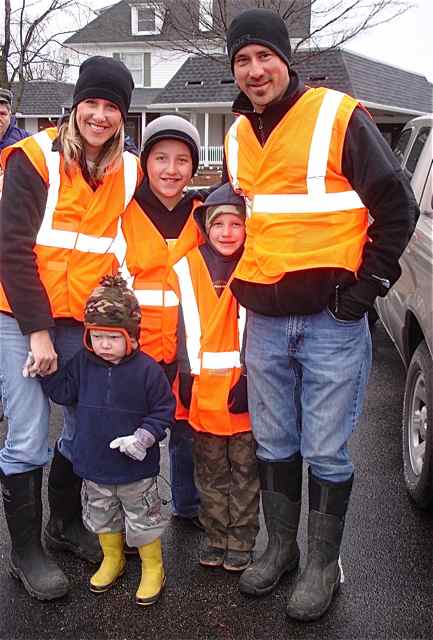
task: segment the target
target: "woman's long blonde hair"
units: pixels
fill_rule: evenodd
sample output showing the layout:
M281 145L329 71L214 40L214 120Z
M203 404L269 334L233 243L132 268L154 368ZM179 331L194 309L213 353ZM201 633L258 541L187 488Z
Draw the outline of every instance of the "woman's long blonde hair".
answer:
M105 175L115 172L118 170L122 162L124 147L124 123L122 119L116 132L101 148L100 153L95 162L89 169L89 174L92 180L96 182L102 181ZM72 165L76 163L80 165L86 161L83 140L76 121L76 107L71 112L70 116L67 122L62 123L59 128L59 137L65 164L66 173Z

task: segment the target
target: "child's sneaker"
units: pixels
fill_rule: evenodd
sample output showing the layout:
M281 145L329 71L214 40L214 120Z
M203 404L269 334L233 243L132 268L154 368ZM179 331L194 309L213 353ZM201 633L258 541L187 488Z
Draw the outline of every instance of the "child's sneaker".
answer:
M223 565L225 553L225 549L218 548L211 546L209 546L201 553L199 561L202 566L213 567L218 567Z
M237 572L243 571L250 565L252 558L252 551L227 550L224 560L223 564L223 568L228 571Z

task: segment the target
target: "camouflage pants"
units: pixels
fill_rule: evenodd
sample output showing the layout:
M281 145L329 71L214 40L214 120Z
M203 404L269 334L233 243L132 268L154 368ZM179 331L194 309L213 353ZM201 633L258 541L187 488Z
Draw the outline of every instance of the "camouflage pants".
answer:
M161 536L167 524L163 519L161 513L161 503L155 478L147 478L135 482L119 485L106 485L98 484L88 480L83 480L82 491L83 521L87 529L96 534L126 531L126 543L132 547L139 547L152 542Z
M258 531L259 483L257 464L255 453L256 445L251 432L240 433L232 436L221 436L200 432L194 432L194 448L195 482L200 494L200 520L206 531L209 545L234 550L249 550L253 548Z

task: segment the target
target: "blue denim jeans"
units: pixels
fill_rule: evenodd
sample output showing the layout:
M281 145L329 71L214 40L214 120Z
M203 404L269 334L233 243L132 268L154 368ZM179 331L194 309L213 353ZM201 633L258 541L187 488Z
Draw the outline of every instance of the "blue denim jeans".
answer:
M0 373L1 393L8 422L8 431L3 449L0 450L0 467L5 475L9 475L26 472L45 465L51 457L51 452L48 446L48 438L50 411L50 404L36 378L23 378L22 371L29 349L29 336L23 336L15 319L0 312ZM52 336L56 350L60 357L60 363L72 357L82 344L82 328L78 326L61 326L52 331ZM70 440L73 427L73 412L68 408L64 409L64 430L59 445L60 450L68 457L67 444ZM66 447L61 441L65 437Z
M197 516L199 507L199 495L194 480L193 447L193 433L192 429L186 421L175 421L171 430L169 444L170 466L170 478L172 498L172 510L175 515L190 518Z
M366 316L358 321L344 321L335 318L327 308L320 313L304 316L270 317L248 311L246 361L248 373L249 409L254 435L257 442L257 457L263 460L285 460L299 451L315 477L333 482L343 482L351 477L353 469L348 449L348 441L360 416L371 364L371 340Z

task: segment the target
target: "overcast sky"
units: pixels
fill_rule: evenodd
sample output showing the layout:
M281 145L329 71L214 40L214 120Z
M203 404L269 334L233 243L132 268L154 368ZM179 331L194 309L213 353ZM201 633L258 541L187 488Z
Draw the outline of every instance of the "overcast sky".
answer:
M409 10L402 16L386 24L382 25L362 34L346 44L345 48L379 60L426 76L431 83L433 80L433 0L407 0L418 6ZM116 0L90 0L92 6L99 7L114 4ZM15 8L21 5L21 0L12 0L12 7ZM0 0L0 16L4 11L4 3Z
M377 27L370 32L366 32L355 39L346 44L346 48L370 57L426 76L429 81L433 83L433 0L418 0L417 7L409 10L403 15L389 23Z

